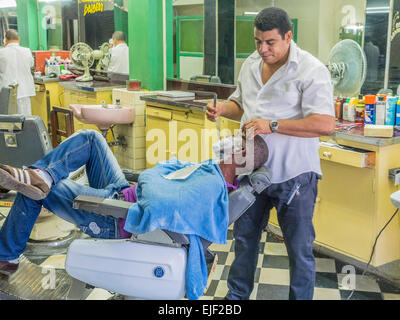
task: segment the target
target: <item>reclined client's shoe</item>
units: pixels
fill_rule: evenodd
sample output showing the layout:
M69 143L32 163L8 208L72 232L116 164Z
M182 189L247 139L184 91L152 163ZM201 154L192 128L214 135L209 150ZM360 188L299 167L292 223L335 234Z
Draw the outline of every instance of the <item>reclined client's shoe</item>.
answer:
M39 169L19 169L6 165L0 164L0 186L6 189L10 190L14 190L34 200L40 200L46 198L50 190L48 185L35 171Z
M5 274L3 275L9 276L17 271L19 266L19 263L13 263L6 261L0 261L0 274Z

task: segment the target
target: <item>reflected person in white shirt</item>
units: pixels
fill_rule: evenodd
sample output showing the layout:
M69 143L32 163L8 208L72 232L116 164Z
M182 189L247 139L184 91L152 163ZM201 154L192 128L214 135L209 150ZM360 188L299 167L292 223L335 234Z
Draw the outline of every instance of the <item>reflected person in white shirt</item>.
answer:
M253 290L261 234L268 223L270 210L276 207L278 220L284 239L289 259L290 277L289 299L313 300L315 277L315 261L312 250L315 233L312 220L317 190L318 181L322 176L318 151L319 145L319 136L333 134L335 126L332 85L329 72L324 64L307 52L299 48L293 40L292 25L289 17L284 10L277 8L266 8L259 12L254 21L254 35L256 51L247 58L240 71L235 92L229 97L227 102L218 102L215 109L211 103L207 107L207 118L215 122L220 115L240 122L243 131L250 135L261 135L267 144L271 156L265 164L271 174L271 186L258 195L256 202L234 225L235 255L228 277L228 293L225 299L248 299Z
M115 31L112 36L112 43L113 43L111 51L111 58L108 70L110 72L125 74L129 75L129 49L126 43L126 39L125 34L121 31Z
M17 113L27 116L32 115L31 104L31 97L36 95L33 76L31 70L34 65L34 60L31 49L20 46L20 38L16 30L10 29L5 32L4 47L0 49L0 89L3 87L7 87L13 84L17 84Z

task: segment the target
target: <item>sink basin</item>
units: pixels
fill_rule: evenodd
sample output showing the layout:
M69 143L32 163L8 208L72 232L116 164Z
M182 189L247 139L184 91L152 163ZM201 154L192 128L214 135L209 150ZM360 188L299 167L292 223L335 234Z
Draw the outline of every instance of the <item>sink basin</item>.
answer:
M109 129L111 125L118 124L130 124L134 122L135 118L135 112L134 108L130 108L126 107L117 108L113 105L110 105L106 108L101 105L85 105L71 104L70 107L75 117L80 121L88 124L92 124L97 125L99 129L103 131Z

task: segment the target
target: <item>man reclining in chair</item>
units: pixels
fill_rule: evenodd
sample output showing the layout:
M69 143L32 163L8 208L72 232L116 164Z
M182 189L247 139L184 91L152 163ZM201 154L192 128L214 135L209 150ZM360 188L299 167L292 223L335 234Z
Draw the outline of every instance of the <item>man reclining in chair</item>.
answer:
M35 222L41 210L42 206L62 218L74 224L91 237L107 239L117 239L130 238L131 234L124 229L125 219L116 218L73 209L73 201L79 195L84 195L105 198L121 199L131 202L136 202L136 185L130 187L112 152L101 134L93 130L87 130L74 134L44 157L29 168L19 169L0 164L0 186L18 192L13 205L0 231L0 273L10 275L18 269L18 258L23 253ZM236 163L237 161L222 161L218 164L210 160L211 174L219 174L224 178L225 197L230 190L237 188L237 174L243 166ZM266 161L268 157L268 150L264 140L257 135L254 139L254 169L261 167ZM74 171L86 164L89 186L79 184L68 178L70 172ZM190 185L189 188L197 188L193 192L203 193L201 185L196 186ZM242 149L239 153L243 155L246 150Z

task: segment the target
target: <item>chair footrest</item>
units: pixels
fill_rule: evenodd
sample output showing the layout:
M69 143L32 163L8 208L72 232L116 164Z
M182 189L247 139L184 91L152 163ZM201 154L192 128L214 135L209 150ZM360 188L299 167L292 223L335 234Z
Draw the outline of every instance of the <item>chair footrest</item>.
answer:
M107 199L96 197L90 196L80 195L74 199L73 207L74 209L86 211L99 214L108 216L112 216L116 218L126 218L129 209L133 203L124 201L112 199Z

